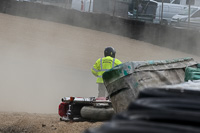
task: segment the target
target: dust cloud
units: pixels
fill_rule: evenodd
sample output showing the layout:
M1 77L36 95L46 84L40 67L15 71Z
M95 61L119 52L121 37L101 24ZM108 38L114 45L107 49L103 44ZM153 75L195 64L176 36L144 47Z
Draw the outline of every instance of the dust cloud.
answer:
M86 97L97 96L97 91L96 78L91 74L90 69L97 59L103 56L103 51L106 46L113 46L117 52L116 58L120 59L123 62L132 61L169 59L187 57L192 57L198 61L200 60L199 57L157 46L143 42L115 35L92 30L61 24L39 20L0 14L0 64L0 111L22 112L39 113L57 113L58 106L61 101L61 98L65 96L79 96Z

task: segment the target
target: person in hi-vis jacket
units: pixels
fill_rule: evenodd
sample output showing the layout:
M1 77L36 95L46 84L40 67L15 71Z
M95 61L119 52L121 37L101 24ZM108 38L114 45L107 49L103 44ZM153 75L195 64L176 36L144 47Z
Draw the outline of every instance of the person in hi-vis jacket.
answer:
M122 63L121 61L115 58L116 51L115 51L113 47L106 47L104 51L104 56L106 57L100 58L99 58L93 66L93 68L91 69L93 76L94 74L97 78L96 82L98 85L98 97L107 97L108 94L105 86L103 82L102 76L104 72L112 68L113 67L118 65Z

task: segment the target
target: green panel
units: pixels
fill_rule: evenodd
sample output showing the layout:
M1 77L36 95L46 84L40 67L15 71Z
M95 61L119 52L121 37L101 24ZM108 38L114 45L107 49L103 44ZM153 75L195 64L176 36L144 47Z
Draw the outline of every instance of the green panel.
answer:
M185 71L185 81L192 80L200 80L200 68L187 67Z

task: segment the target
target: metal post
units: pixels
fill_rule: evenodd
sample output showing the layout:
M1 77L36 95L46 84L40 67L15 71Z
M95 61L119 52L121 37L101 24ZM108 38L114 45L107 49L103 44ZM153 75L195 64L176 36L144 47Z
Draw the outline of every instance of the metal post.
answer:
M85 1L81 0L81 11L84 11L84 2Z
M135 17L133 13L134 13L135 4L134 0L132 0L132 5L133 3L132 7L132 11L133 17L132 15L133 19Z
M89 5L89 11L90 13L91 4L91 0L90 0Z
M189 0L189 7L188 11L189 9L188 14L188 29L190 26L190 18L191 6L191 1Z
M139 3L138 0L137 0L135 5L136 5L134 8L135 13L136 17L137 20L138 18L138 7Z
M162 25L163 17L163 11L164 3L163 5L164 1L165 0L162 0L162 4L161 13L161 18L160 22Z
M115 15L116 2L116 0L114 2L114 3L113 16Z

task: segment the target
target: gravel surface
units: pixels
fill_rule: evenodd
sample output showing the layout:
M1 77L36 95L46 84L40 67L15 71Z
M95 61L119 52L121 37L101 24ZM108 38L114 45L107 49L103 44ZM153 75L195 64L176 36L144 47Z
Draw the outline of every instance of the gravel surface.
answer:
M84 130L88 128L92 128L100 126L103 123L101 122L94 122L96 123L88 122L67 122L59 121L59 118L57 114L45 114L25 113L21 113L23 112L18 113L4 112L0 112L0 133L2 132L3 133L80 133L84 131Z

